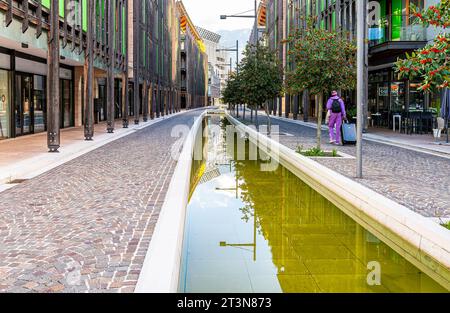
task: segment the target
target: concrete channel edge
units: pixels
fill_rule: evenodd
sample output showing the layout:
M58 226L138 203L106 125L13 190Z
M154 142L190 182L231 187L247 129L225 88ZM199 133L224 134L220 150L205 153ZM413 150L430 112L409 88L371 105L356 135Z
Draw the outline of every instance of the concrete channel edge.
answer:
M188 203L188 199L190 182L190 174L192 163L192 159L197 130L201 127L204 116L208 113L206 109L195 121L184 143L180 156L170 183L168 189L162 208L146 254L141 272L135 289L135 293L174 293L178 291L179 274L180 270L186 208Z

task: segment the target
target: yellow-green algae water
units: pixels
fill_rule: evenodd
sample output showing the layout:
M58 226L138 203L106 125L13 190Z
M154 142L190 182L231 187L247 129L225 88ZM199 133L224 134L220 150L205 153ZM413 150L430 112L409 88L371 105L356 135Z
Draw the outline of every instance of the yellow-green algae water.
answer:
M236 154L227 149L224 126L228 123L224 118L208 117L203 126L221 125L221 133L204 141L205 158L201 161L194 161L192 172L192 195L187 209L179 292L384 292L447 292L444 288L346 215L335 206L281 165L275 171L265 172L260 170L260 161L236 161Z

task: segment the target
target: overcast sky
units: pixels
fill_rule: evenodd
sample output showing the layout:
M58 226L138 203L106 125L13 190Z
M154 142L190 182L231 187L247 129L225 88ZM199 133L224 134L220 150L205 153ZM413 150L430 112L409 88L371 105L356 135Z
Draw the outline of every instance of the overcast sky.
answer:
M249 18L230 18L226 20L220 20L220 15L228 15L245 12L245 11L253 10L245 15L254 15L254 0L182 0L194 24L212 31L225 30L232 30L248 28L252 28L254 20Z

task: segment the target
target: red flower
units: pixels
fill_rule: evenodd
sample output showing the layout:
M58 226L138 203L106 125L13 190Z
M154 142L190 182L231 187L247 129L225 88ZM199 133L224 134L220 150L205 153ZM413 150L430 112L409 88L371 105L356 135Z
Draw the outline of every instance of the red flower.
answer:
M439 70L433 70L435 71L431 71L429 74L430 78L431 77L435 76L438 71Z
M444 51L439 49L438 49L435 47L434 47L430 49L430 51L436 53L440 53Z
M428 50L424 50L420 52L422 53L420 54L424 55L428 55L430 52Z

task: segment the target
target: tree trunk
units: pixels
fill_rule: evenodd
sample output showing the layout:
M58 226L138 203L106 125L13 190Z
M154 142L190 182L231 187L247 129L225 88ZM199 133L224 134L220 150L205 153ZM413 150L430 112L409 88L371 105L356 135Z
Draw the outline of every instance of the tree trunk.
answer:
M320 151L321 147L321 142L322 122L322 111L323 93L319 93L321 94L316 95L316 99L317 115L317 147Z
M246 113L245 115L246 111L245 113L246 109L246 105L244 104L242 105L243 109L243 120L245 120L245 119Z
M266 103L264 107L265 108L265 112L267 116L268 122L268 134L266 134L270 136L271 132L271 119L270 114L267 103Z

